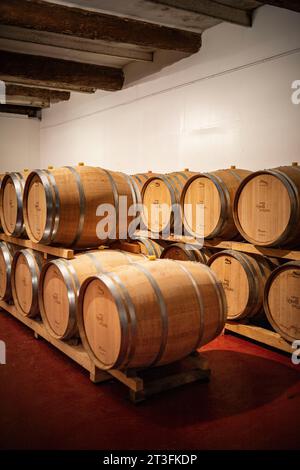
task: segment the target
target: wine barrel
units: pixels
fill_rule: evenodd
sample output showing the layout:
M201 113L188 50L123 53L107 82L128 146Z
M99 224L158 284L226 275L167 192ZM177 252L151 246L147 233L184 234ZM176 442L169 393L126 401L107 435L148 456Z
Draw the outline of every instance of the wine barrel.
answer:
M191 235L198 237L203 237L208 239L217 238L221 238L230 240L236 238L239 233L234 223L232 210L235 194L242 180L251 173L249 170L236 169L233 165L230 169L219 170L208 173L199 173L190 178L183 189L181 199L181 203L185 230ZM201 214L197 215L197 205L203 205L204 211L204 221Z
M131 175L132 180L133 179L137 186L140 192L142 192L143 187L147 180L152 177L159 176L161 175L157 173L153 173L150 169L147 173L142 173Z
M0 195L1 193L1 189L2 181L5 175L6 174L0 174ZM1 213L0 215L0 232L3 232L2 228L1 217Z
M251 318L262 314L263 310L263 297L264 289L267 279L275 267L276 260L265 258L259 255L250 255L230 250L226 250L215 254L209 259L208 264L222 283L226 296L228 308L228 320L241 320L247 318Z
M31 172L27 179L24 191L24 218L28 236L32 241L47 244L53 243L76 248L85 248L98 246L109 241L121 237L126 238L129 223L133 220L134 216L128 216L127 209L124 217L120 217L120 202L119 197L124 196L127 200L127 208L137 203L136 194L132 182L127 175L99 168L80 165L76 167L66 167L50 170L38 170ZM100 213L99 205L108 205L115 210L115 214L107 213L107 209L102 206ZM111 230L107 230L107 222L116 220L116 224L112 225ZM98 232L102 223L102 233Z
M8 173L3 177L0 194L0 215L2 228L7 235L15 237L22 237L25 233L23 217L23 194L26 178L29 173L27 169L22 172L18 172Z
M142 254L150 256L155 256L156 258L160 258L164 248L163 247L160 243L162 242L158 241L155 241L151 239L144 237L135 237L136 243L140 246L140 250Z
M300 245L300 167L296 162L291 166L286 166L273 169L255 172L247 177L242 183L237 191L234 203L234 219L238 229L244 238L252 244L263 246L287 246L291 247Z
M94 274L101 273L111 270L118 266L131 263L137 260L144 259L143 255L137 255L116 250L103 249L105 250L95 250L89 251L83 254L78 254L74 259L70 260L59 259L53 260L44 266L41 273L39 287L39 305L41 314L46 327L50 334L57 339L68 339L78 334L76 317L77 303L77 299L80 287L83 281L88 277Z
M9 243L4 242L0 242L0 299L5 301L9 301L12 297L11 282L11 274L12 262L14 254L17 250L16 246Z
M186 182L193 174L187 170L184 171L172 173L164 175L153 176L146 181L143 187L141 197L142 195L143 210L141 224L142 229L146 229L151 231L154 233L160 233L164 231L169 231L179 224L181 229L181 212L177 206L180 202L181 193Z
M88 353L97 366L102 369L144 368L166 364L182 359L196 349L212 340L220 334L224 326L226 317L226 306L223 288L210 269L202 264L169 260L157 260L146 263L140 263L118 268L115 272L91 277L84 282L80 291L78 314L78 323L81 338Z
M184 261L190 261L199 262L204 264L208 264L207 263L212 253L206 248L199 249L191 244L181 243L175 243L166 247L163 251L161 255L161 259L170 259Z
M12 295L15 306L19 313L26 317L33 318L39 314L38 297L38 283L42 267L45 262L42 253L29 249L24 249L16 252L13 258L12 265L11 283L12 289Z
M270 323L279 334L288 341L292 342L300 339L300 261L291 261L281 266L273 271L266 284L264 295L264 306L267 317Z

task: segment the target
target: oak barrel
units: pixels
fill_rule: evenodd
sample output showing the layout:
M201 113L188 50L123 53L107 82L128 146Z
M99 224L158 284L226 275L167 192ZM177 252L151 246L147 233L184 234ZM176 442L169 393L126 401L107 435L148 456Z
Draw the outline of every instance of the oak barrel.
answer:
M20 237L25 234L23 216L23 194L26 178L29 173L27 169L22 172L14 172L5 174L1 183L0 198L0 213L1 223L3 230L7 235L15 237Z
M223 289L213 273L207 266L197 263L168 260L156 260L118 268L115 272L91 277L85 281L80 291L78 314L78 323L81 338L88 353L99 368L106 369L146 368L170 363L183 358L196 349L212 340L220 334L224 326L226 317L226 303Z
M199 262L207 265L209 258L212 254L207 248L203 248L199 249L192 244L180 243L175 243L167 246L163 251L161 255L161 259L170 259L182 261L190 261Z
M39 285L39 305L41 314L46 327L50 334L57 339L68 339L76 335L78 331L76 317L77 303L77 299L80 287L83 281L90 276L94 274L101 273L111 270L121 265L129 264L137 260L139 261L144 259L143 255L128 253L117 250L103 249L105 250L94 250L81 254L76 255L75 259L69 260L59 259L53 260L44 266L41 273Z
M39 279L42 267L45 262L42 253L29 249L24 249L16 252L13 258L12 265L11 283L12 289L12 295L15 306L19 313L30 318L36 317L39 313L38 296L38 287Z
M120 197L125 196L128 208L137 202L134 187L129 177L124 174L94 167L79 165L75 167L66 167L50 170L38 170L31 172L27 179L24 191L24 219L28 235L32 241L47 244L53 243L76 248L84 248L97 246L120 237L126 238L128 225L133 220L134 215L129 216L125 207L125 215L120 209ZM110 210L115 209L115 214L108 211L103 205L100 211L99 205L110 204ZM107 222L114 222L114 215L117 222L107 229ZM102 233L98 232L102 227Z
M284 338L288 341L292 342L300 339L300 261L291 261L281 266L273 271L266 284L264 296L264 306L267 317L274 329Z
M235 225L233 218L233 204L235 195L238 188L243 179L251 173L250 171L236 168L233 166L229 169L225 169L207 173L198 173L190 178L183 189L181 197L181 205L183 213L184 225L186 232L196 237L203 237L209 239L215 238L234 239L239 233ZM197 210L197 205L202 205L205 214Z
M226 296L228 308L228 320L241 320L247 318L251 318L263 314L263 297L265 284L271 272L275 269L279 262L274 259L271 260L259 255L251 255L231 250L226 250L215 254L209 259L208 264L222 283Z
M150 169L147 173L140 173L132 175L131 176L132 180L133 179L137 186L140 192L142 192L143 187L147 180L152 177L156 176L160 176L161 175L157 173L153 173Z
M155 256L156 258L160 258L164 248L163 247L163 241L155 241L151 239L144 237L135 237L135 239L140 248L141 253L148 256Z
M5 175L6 174L0 174L0 195L1 193L1 189L2 181ZM0 232L3 232L1 221L1 212L0 215Z
M151 231L154 233L160 233L174 229L174 225L181 227L181 212L177 206L180 202L181 193L186 182L193 173L187 170L180 172L176 172L164 175L153 176L146 181L142 189L142 195L143 210L141 224L142 229L146 229Z
M12 297L11 281L11 277L12 263L14 254L17 250L16 246L9 243L4 242L0 242L0 299L5 301L9 301Z
M291 247L300 245L300 167L296 162L291 166L285 166L269 170L259 171L248 176L242 183L238 189L234 203L234 216L235 222L240 232L245 239L253 244L263 246L289 246Z

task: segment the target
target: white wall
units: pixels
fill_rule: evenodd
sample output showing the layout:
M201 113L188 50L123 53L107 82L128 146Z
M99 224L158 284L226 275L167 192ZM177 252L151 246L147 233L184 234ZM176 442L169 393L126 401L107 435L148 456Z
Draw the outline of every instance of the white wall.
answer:
M240 167L254 169L270 167L300 159L300 105L293 105L291 99L291 83L300 77L300 14L270 7L263 7L257 12L253 29L248 29L228 24L222 24L205 32L203 36L203 47L199 53L168 68L153 77L127 89L114 93L100 92L92 96L74 94L70 102L56 105L44 112L41 127L41 166L71 164L81 161L122 171L135 172L151 169L155 171L167 171L188 167L193 170L210 170L234 164Z
M3 173L7 171L23 170L25 168L39 168L40 164L40 121L36 119L29 119L26 117L17 117L9 115L0 114L0 173Z

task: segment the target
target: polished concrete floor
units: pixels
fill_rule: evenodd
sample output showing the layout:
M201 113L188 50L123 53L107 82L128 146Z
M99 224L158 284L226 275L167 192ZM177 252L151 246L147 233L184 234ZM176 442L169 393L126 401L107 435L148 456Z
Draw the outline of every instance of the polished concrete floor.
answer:
M0 339L7 343L7 365L0 365L0 448L7 449L300 449L300 366L292 365L290 357L264 348L242 339L229 335L222 336L203 349L204 355L209 359L212 372L211 382L192 384L176 390L162 394L136 406L129 402L126 387L116 382L95 385L89 381L88 375L81 368L43 340L35 340L30 330L4 312L0 312Z

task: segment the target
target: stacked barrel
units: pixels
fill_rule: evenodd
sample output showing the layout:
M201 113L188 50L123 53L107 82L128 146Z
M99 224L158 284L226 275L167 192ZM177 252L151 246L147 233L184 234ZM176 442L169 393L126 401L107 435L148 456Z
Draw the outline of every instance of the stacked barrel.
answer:
M211 269L204 264L163 259L159 259L167 245L161 240L156 241L141 236L122 244L116 240L128 237L127 229L135 219L139 222L138 205L145 194L151 199L152 183L156 186L157 181L168 184L179 203L182 189L192 174L186 171L164 176L152 173L129 176L123 173L87 166L81 163L76 166L9 173L3 177L0 195L0 216L5 234L0 243L0 301L13 303L20 316L34 319L41 318L49 334L57 340L66 341L80 337L92 360L102 369L147 367L165 364L179 360L213 339L223 330L226 318L226 303L223 287ZM45 255L46 246L74 249L74 259L67 259ZM122 198L126 200L128 211L122 214ZM20 241L27 238L31 241L30 249Z
M291 165L252 173L246 170L239 170L234 167L205 174L195 174L189 177L181 192L182 221L188 233L197 238L227 240L245 240L258 247L285 248L286 252L300 246L300 167L296 162ZM289 341L300 339L300 262L294 261L286 263L287 259L281 259L281 252L272 251L276 256L272 258L256 254L244 253L240 244L240 251L228 250L222 251L211 248L212 244L208 244L209 248L193 244L174 243L164 250L162 257L183 260L190 260L208 264L222 283L227 300L229 320L255 321L267 317L270 323L281 336ZM197 223L196 210L197 204L203 204L203 220Z
M242 182L237 191L234 203L234 219L237 227L242 236L249 242L260 247L284 248L287 253L292 249L300 246L300 165L295 161L291 166L284 166L268 170L256 172L250 175ZM263 300L265 312L270 323L279 334L290 342L300 338L300 261L291 261L280 266L269 275L265 288Z
M208 173L197 173L185 170L164 175L152 172L129 176L123 173L78 164L78 166L9 173L2 178L0 197L0 219L5 234L0 243L0 300L14 303L20 315L33 319L41 316L47 330L56 339L64 341L80 337L92 360L103 369L117 368L124 369L166 364L182 358L213 339L222 331L226 319L238 321L258 321L266 316L273 328L289 341L300 338L300 262L284 263L280 256L272 258L230 249L222 250L217 248L220 240L249 242L258 246L290 249L300 245L300 169L297 164L253 173L247 170L233 167ZM75 249L74 259L45 258L40 248L43 244ZM140 223L155 239L140 235L122 244L118 239L128 239L128 226ZM172 242L163 240L165 232L175 232L183 227L191 243L184 243L184 239ZM31 248L22 248L19 240L28 237L32 243ZM131 209L122 214L122 197ZM140 201L144 205L140 214ZM202 211L198 218L199 205Z

